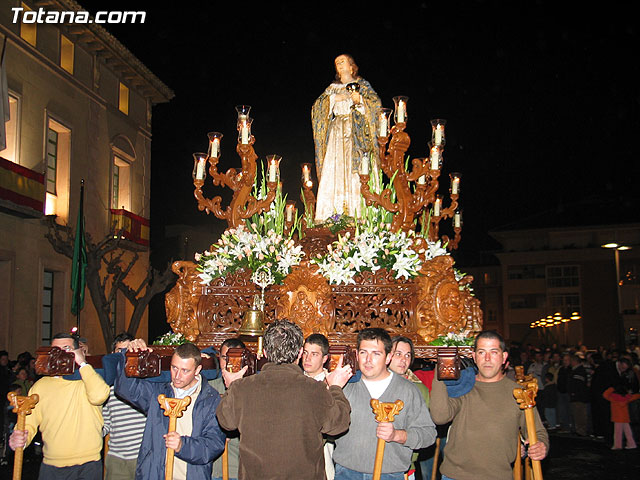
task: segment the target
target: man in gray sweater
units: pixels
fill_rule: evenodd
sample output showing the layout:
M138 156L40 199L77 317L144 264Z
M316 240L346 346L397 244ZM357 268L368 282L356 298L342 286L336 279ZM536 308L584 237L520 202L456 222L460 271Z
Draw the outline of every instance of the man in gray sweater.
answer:
M503 368L508 356L503 338L497 333L492 331L483 331L476 337L473 358L478 368L475 383L467 385L466 393L449 391L444 383L434 378L431 394L430 409L435 421L442 425L452 420L444 453L444 459L440 470L443 480L509 480L514 477L510 466L518 454L518 442L519 430L526 436L526 425L524 412L513 397L513 390L520 386L505 376ZM547 454L549 442L547 434L534 408L537 442L529 446L528 455L533 460L543 460Z
M378 438L386 440L381 480L402 480L405 472L409 469L413 450L427 447L434 443L436 435L435 427L420 391L409 381L387 369L391 359L392 340L385 330L378 328L368 328L358 334L357 343L358 363L362 376L360 381L347 384L344 388L344 393L351 405L351 425L347 433L336 439L336 448L334 454L336 465L335 480L365 479L364 474L372 475ZM391 403L401 399L404 403L404 407L395 417L394 422L376 422L370 403L372 398Z

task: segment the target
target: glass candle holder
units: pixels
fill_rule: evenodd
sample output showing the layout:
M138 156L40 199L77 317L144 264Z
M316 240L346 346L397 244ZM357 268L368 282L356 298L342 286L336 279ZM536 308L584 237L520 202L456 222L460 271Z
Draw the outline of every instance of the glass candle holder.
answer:
M286 203L285 214L285 218L287 223L292 223L294 220L296 207L295 206L295 202L291 201L290 201Z
M460 193L460 179L461 177L459 173L455 172L456 173L450 173L450 194L453 195L459 195Z
M309 163L305 163L303 164L302 165L302 181L306 186L307 182L311 182L311 169L312 165Z
M276 154L271 154L266 157L268 167L267 182L272 183L278 181L280 175L280 171L279 166L282 157Z
M378 137L387 137L389 134L389 128L391 115L393 112L393 110L388 108L380 108L378 115Z
M240 125L240 121L241 121L249 117L249 113L251 109L251 106L247 105L237 105L235 108L237 112L238 118L238 125Z
M462 211L459 209L455 211L453 221L454 228L461 228L463 224L462 219Z
M251 137L251 126L254 119L247 117L238 123L240 127L239 130L238 142L244 145L248 144Z
M192 173L193 180L204 180L206 177L206 163L209 156L205 153L199 152L193 154L194 161L194 165Z
M395 106L395 114L394 119L396 124L402 123L406 123L408 115L407 114L407 103L409 98L405 96L397 96L393 98Z
M213 158L220 158L220 149L221 141L223 134L219 132L211 132L207 134L209 139L209 156Z
M441 147L429 143L430 149L430 155L429 159L430 165L430 170L434 171L436 170L440 170L442 166L442 151Z
M360 175L369 175L370 169L370 165L369 156L366 154L364 154L361 159L360 162Z
M439 217L441 216L442 208L442 197L441 195L437 195L433 205L433 216L435 217Z
M445 144L445 130L446 120L442 119L434 119L430 122L432 126L432 144L438 146L443 147Z

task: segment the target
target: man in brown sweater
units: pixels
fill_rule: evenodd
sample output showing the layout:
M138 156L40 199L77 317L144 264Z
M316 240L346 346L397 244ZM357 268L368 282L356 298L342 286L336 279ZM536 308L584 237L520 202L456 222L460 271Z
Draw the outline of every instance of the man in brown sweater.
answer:
M474 386L466 394L453 398L449 397L446 385L434 378L431 394L430 410L433 420L439 424L452 423L444 453L444 458L441 468L442 479L459 480L509 480L513 478L510 464L516 460L519 428L526 434L525 416L513 396L513 389L520 386L503 375L503 366L507 359L504 340L497 332L485 331L476 336L473 358L478 368ZM545 458L548 448L548 436L534 408L538 442L529 446L528 455L533 460L541 460Z
M304 375L298 364L302 354L304 338L299 326L287 321L275 321L269 325L264 336L264 354L269 361L257 375L241 378L247 367L236 373L223 372L228 389L217 409L218 420L221 426L228 430L238 429L240 433L239 479L298 479L323 480L325 476L322 434L337 435L347 430L350 422L350 406L341 389L352 375L350 366L340 366L326 377L326 382L318 382Z

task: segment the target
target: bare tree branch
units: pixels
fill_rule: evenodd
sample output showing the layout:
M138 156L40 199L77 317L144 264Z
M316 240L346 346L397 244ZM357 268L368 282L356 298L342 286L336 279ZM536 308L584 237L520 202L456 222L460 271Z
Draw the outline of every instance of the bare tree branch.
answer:
M107 352L110 348L113 337L111 326L111 307L116 294L119 290L134 308L129 323L128 332L135 335L148 305L153 296L166 290L176 277L168 266L162 273L149 267L145 278L135 290L127 284L126 280L140 257L137 246L126 240L121 239L117 233L111 232L95 244L90 234L86 233L87 261L86 277L88 290L98 316ZM69 258L73 258L75 234L69 227L58 225L51 216L47 221L47 232L45 236L56 252ZM133 255L127 261L126 253ZM100 271L104 263L106 271Z

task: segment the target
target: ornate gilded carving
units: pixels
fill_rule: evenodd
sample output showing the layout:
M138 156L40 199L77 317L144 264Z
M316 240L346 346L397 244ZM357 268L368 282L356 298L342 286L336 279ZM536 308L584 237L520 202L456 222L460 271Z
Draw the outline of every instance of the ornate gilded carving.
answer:
M69 375L74 373L75 367L75 354L72 352L68 352L57 347L39 347L36 351L36 362L35 369L37 374L49 376L58 375Z
M167 320L174 332L181 332L189 341L195 341L200 334L196 314L197 305L202 294L202 288L195 263L190 261L175 261L172 266L172 271L178 275L178 279L175 286L166 294L165 301Z
M419 276L409 280L394 278L394 274L385 270L374 272L363 272L354 277L354 285L330 285L307 261L293 268L283 285L272 287L265 291L265 325L277 318L286 318L300 325L306 336L314 332L326 334L332 343L353 344L357 332L368 327L383 327L392 335L404 335L413 339L419 355L424 356L429 342L441 335L464 330L475 331L481 330L482 320L479 301L463 287L472 280L469 276L457 281L453 269L453 259L449 256L441 256L425 262ZM260 291L250 280L251 272L240 270L231 275L215 279L210 285L201 286L193 262L176 262L173 269L180 277L176 286L167 296L167 313L173 329L202 344L218 344L227 338L237 336L244 312L252 307L253 296ZM322 244L318 240L307 245Z
M288 319L301 327L305 337L313 333L320 333L326 336L333 331L335 324L335 309L331 287L323 276L316 272L319 268L304 261L302 265L292 267L291 273L287 276L283 284L279 289L280 293L278 297L276 309L276 319Z
M419 286L418 303L416 310L417 332L427 343L441 335L445 335L449 332L458 332L463 329L467 322L464 312L463 297L453 271L453 258L449 256L440 256L424 263L421 272L423 276L415 277Z

